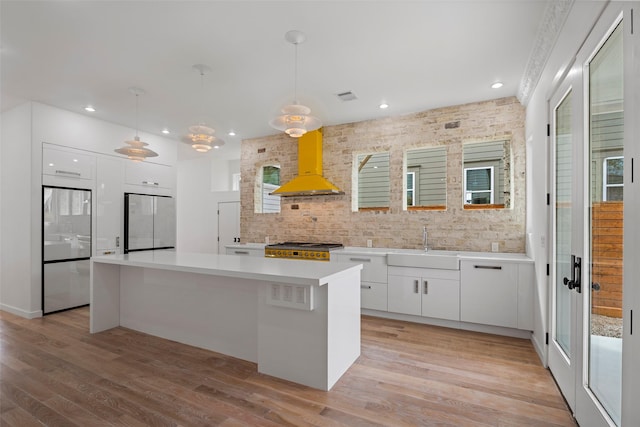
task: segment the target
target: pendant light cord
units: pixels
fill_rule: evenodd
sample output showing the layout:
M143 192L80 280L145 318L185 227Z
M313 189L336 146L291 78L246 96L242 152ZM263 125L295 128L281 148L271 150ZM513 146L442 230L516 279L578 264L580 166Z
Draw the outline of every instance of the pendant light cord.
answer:
M294 55L294 104L298 104L297 92L298 78L298 42L293 45L295 46Z
M138 137L138 100L139 94L137 93L135 94L136 98L136 112L135 116L136 116L135 122L136 132L136 137Z

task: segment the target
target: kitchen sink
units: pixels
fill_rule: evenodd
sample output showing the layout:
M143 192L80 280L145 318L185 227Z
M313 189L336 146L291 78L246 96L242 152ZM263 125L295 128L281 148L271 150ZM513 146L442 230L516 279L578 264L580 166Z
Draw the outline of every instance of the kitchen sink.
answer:
M401 252L388 253L387 258L387 265L392 266L425 268L455 270L459 270L459 264L458 253L453 251L428 251L428 252L417 250L404 250Z

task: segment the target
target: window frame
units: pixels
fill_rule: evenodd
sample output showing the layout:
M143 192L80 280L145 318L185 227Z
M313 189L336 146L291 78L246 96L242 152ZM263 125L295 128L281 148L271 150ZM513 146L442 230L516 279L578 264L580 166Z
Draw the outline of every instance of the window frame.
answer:
M495 196L495 187L494 166L484 166L480 167L463 168L463 172L464 181L463 186L463 205L473 205L472 201L474 197L471 197L470 201L467 201L467 195L469 192L472 196L475 193L489 193L490 197L490 202L487 204L494 204ZM467 190L467 172L474 170L490 170L489 190ZM481 205L487 205L486 204L478 204Z
M613 188L620 187L624 188L624 181L620 184L608 184L608 176L607 169L608 161L622 159L623 161L623 168L624 166L624 156L611 156L603 158L602 169L603 173L602 178L602 201L609 201L607 197L609 188Z

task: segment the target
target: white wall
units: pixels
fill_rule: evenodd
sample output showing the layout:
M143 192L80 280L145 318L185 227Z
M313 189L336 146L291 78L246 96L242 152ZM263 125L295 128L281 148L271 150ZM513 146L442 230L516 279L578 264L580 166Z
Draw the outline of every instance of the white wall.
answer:
M3 176L0 195L2 200L1 205L2 209L0 227L2 235L1 245L2 249L2 256L0 260L0 309L26 317L35 317L39 315L39 301L34 301L32 271L34 263L31 257L31 244L33 236L32 219L34 208L32 204L32 191L33 185L31 171L31 127L32 105L27 103L2 114L2 138L0 142L1 158L1 172Z
M535 326L533 337L534 345L546 367L547 361L547 351L545 343L545 333L550 332L548 322L549 285L545 267L549 260L548 209L546 202L546 195L549 191L549 185L547 125L549 121L548 102L562 74L569 66L592 27L604 6L604 2L575 2L544 69L543 74L529 100L526 112L526 127L527 155L531 156L530 162L532 172L527 190L527 232L531 234L531 255L535 258L536 294Z
M231 191L231 175L239 172L239 160L230 160L204 155L202 157L192 158L179 161L177 168L177 250L191 252L218 253L217 239L218 235L218 220L217 211L219 201L240 201L239 191Z
M116 158L123 158L112 150L122 146L135 135L135 130L79 114L33 102L29 102L2 113L1 169L4 178L1 183L0 204L2 211L0 222L2 256L0 260L0 308L27 317L41 316L41 219L42 143L47 142ZM139 133L142 140L149 143L151 148L160 155L153 162L173 166L177 160L177 141L149 134Z

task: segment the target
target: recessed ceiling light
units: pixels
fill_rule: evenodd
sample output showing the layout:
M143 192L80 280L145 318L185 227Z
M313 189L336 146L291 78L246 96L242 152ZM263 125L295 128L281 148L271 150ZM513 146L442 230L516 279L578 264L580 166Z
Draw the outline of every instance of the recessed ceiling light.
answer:
M228 135L231 136L236 136L236 133L232 130L228 132Z
M74 157L73 162L78 162L78 159L75 159Z
M54 165L54 163L49 163L49 167L53 167Z
M94 107L90 105L89 105L85 107L85 110L88 112L94 112L96 111Z
M168 129L164 128L161 132L164 134L170 134L170 131Z
M491 86L491 88L496 89L501 88L503 85L503 83L498 81L498 82L493 83Z
M381 103L379 106L380 109L385 109L389 107L390 106L386 103Z

